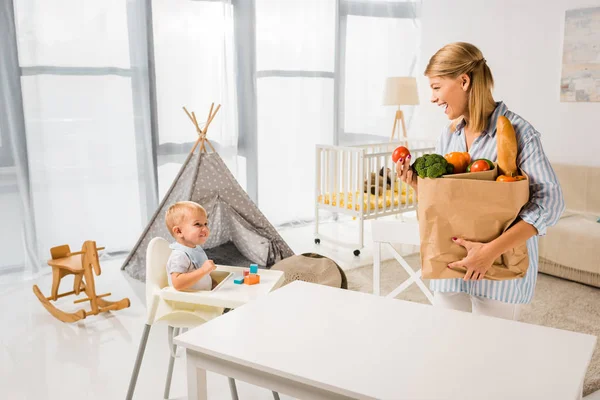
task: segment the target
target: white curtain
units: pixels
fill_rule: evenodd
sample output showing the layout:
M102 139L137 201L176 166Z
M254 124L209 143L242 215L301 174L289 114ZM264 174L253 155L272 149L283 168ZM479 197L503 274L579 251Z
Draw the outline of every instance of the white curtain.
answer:
M135 43L136 38L144 38L131 29L145 29L134 22L141 20L136 2L116 0L62 0L60 8L54 3L41 0L14 0L14 13L25 133L26 165L15 167L27 169L27 186L30 192L30 203L20 204L16 209L30 208L34 221L33 230L38 260L26 262L22 246L2 247L2 262L8 257L13 264L20 259L26 267L25 272L34 273L45 265L51 247L67 243L76 251L84 240L94 240L110 252L126 251L134 242L150 210L155 207L154 173L149 162L150 135L143 135L148 125L147 69L137 61L144 58L135 51L145 51L145 42Z
M358 141L383 141L391 135L396 108L382 105L385 78L395 76L415 76L419 73L416 69L420 38L420 21L407 12L406 17L398 18L348 15L347 19L345 51L344 110L343 128L345 133L342 142L354 143ZM403 107L408 128L412 119L414 107ZM363 136L365 134L378 137L370 138Z
M385 78L392 76L414 76L419 46L419 24L418 15L420 3L399 1L289 0L256 0L256 44L258 129L258 204L265 214L275 225L314 219L315 144L351 144L386 141L392 130L395 108L382 105ZM409 127L414 107L405 107L405 113Z
M155 52L159 138L158 160L159 194L161 199L170 186L197 137L196 130L181 107L195 112L200 128L204 127L212 103L222 106L208 128L207 136L233 173L237 175L237 104L234 69L235 65L233 35L233 7L230 1L153 0L154 53Z
M194 111L202 127L212 103L222 105L207 134L228 166L274 226L310 220L314 217L315 144L352 144L387 140L396 110L382 105L383 87L386 77L415 75L419 42L419 2L362 0L63 0L58 4L42 0L6 0L0 8L0 97L0 111L7 116L0 121L0 243L0 269L22 265L32 274L44 266L51 247L66 243L76 248L90 238L112 253L127 252L134 244L197 138L196 131L181 107ZM405 108L409 129L412 110Z
M256 0L256 30L258 161L258 199L260 207L272 223L276 224L311 218L313 208L314 158L316 144L332 144L334 140L333 116L335 43L336 0L308 1L296 1Z

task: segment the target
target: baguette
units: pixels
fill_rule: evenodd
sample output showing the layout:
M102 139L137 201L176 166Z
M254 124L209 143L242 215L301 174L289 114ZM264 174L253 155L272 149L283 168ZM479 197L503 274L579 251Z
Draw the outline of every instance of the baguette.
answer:
M518 175L517 165L516 164L518 149L516 134L511 122L504 116L500 116L497 121L497 160L500 174L512 177Z

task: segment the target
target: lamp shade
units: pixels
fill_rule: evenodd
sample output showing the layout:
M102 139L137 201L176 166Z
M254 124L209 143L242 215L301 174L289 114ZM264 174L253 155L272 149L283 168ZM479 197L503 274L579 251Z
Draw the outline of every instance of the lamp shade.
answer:
M383 105L415 105L419 104L419 100L418 95L416 79L415 77L388 77L386 80Z

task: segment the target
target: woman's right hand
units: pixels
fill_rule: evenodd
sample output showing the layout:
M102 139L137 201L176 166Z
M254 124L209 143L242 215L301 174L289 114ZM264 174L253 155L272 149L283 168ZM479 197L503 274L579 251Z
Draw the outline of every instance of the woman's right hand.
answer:
M399 159L396 165L396 170L398 178L403 182L409 184L417 192L417 186L418 182L417 180L417 176L414 172L410 167L411 155L407 155L406 159Z

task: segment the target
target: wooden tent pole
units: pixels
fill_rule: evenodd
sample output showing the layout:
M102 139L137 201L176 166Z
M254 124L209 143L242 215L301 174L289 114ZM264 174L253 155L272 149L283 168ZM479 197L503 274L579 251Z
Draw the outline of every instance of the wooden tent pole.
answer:
M214 101L210 108L209 113L204 129L200 129L195 113L195 112L190 113L185 106L183 108L186 113L191 121L194 125L199 136L191 150L190 153L193 153L198 145L200 143L200 152L207 152L206 144L208 144L213 152L216 152L214 148L206 136L206 133L210 124L216 115L221 106L220 103L213 112L214 105Z

